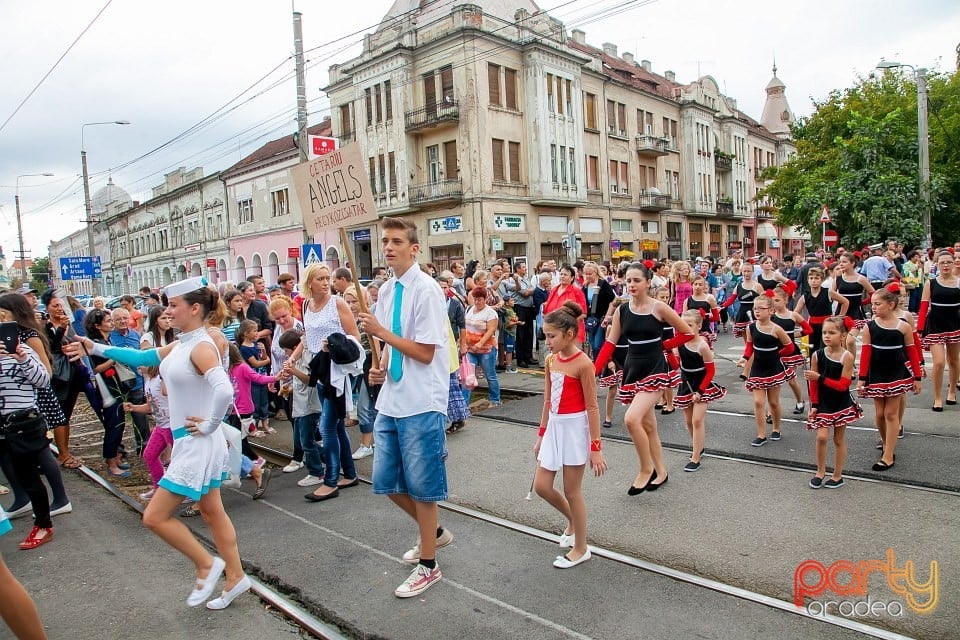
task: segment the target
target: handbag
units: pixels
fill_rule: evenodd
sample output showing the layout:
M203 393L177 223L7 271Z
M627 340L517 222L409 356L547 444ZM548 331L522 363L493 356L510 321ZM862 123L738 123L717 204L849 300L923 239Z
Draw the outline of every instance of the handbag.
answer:
M465 354L461 359L459 374L464 387L469 390L475 389L478 383L475 366Z
M53 353L53 369L52 374L54 379L59 382L68 383L72 380L74 373L74 367L69 358L61 353Z
M37 453L50 444L47 435L47 423L45 417L35 408L30 408L13 412L4 418L0 430L11 452L15 454L22 454Z

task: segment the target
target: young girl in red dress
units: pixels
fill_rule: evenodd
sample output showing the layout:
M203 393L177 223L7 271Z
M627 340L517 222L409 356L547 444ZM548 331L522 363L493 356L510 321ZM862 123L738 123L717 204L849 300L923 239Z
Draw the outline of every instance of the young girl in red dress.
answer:
M840 488L844 484L842 473L846 455L845 427L863 416L862 408L853 398L850 391L854 365L854 358L846 349L845 345L847 332L843 317L833 316L821 321L823 347L812 354L810 368L803 374L809 385L810 407L806 429L816 431L816 475L808 482L811 488ZM833 472L830 480L825 480L827 449L832 428L835 450Z
M787 301L797 286L790 280L789 284L778 284L773 290L774 313L771 319L773 323L781 327L794 341L795 349L793 354L782 358L783 364L793 369L795 373L803 367L805 360L795 341L798 330L801 335L808 336L812 333L812 327L800 314L790 311L787 307ZM800 383L796 377L787 381L795 397L796 403L792 414L799 415L805 412L805 406Z
M681 383L674 401L675 405L683 410L687 430L691 437L692 447L691 458L684 467L684 472L695 472L699 470L705 443L705 422L708 403L724 398L726 389L712 381L715 375L714 353L707 340L700 331L703 321L700 311L688 309L681 317L699 335L688 343L678 347L680 365Z
M533 451L538 462L534 482L534 490L566 518L568 524L560 538L560 548L573 547L569 552L556 558L553 565L562 569L571 568L590 559L591 555L587 543L586 507L581 488L585 467L588 462L595 475L600 477L607 468L601 449L599 411L593 363L577 346L578 322L584 308L569 300L544 318L543 332L551 353L545 364L545 399L537 442ZM557 472L563 470L563 493L554 488L554 483Z

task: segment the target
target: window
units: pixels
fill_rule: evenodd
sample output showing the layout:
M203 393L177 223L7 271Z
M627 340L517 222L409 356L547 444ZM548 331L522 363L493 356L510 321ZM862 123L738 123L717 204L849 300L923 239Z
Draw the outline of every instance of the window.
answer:
M434 116L436 113L436 86L434 74L433 72L423 75L424 97L425 105L429 114Z
M388 122L392 120L392 99L391 82L387 80L383 82L384 90L384 96L385 118Z
M492 142L493 168L493 181L506 181L504 162L504 141L501 139L493 139Z
M243 224L253 222L253 199L248 198L238 201L237 206L239 217L238 224Z
M609 163L609 175L610 193L618 193L619 189L619 163L612 159Z
M443 146L444 154L444 174L447 179L456 179L458 172L457 144L455 140L446 142Z
M621 194L629 194L629 167L628 163L624 162L620 162L620 180L619 185Z
M626 105L622 103L618 103L612 100L607 100L607 131L609 135L622 137L626 137Z
M596 95L588 93L584 93L584 107L585 129L597 130L597 125L596 100Z
M378 191L377 187L376 174L376 157L370 157L368 161L369 165L368 174L369 175L371 191L373 195L377 195Z
M618 103L617 113L618 121L618 135L622 137L626 137L626 105L622 103Z
M564 99L566 111L566 114L571 116L573 115L572 100L572 82L570 79L566 79L564 84L565 90Z
M551 144L550 150L551 156L551 169L552 181L557 184L558 180L557 152L557 145Z
M632 220L628 219L618 219L614 218L611 222L611 232L632 232Z
M607 130L608 134L615 134L617 130L616 123L616 102L608 99L607 104Z
M517 71L509 68L504 68L504 73L505 103L506 108L516 110L518 109L517 89Z
M397 191L397 170L395 157L395 153L391 151L388 153L389 175L389 189L390 195L396 195Z
M676 222L667 222L667 237L668 241L673 242L678 242L681 240L682 230L682 223Z
M599 167L599 160L598 156L587 156L587 190L597 190L600 188L598 179Z
M379 192L384 195L387 192L386 183L386 163L384 154L380 154L378 157L378 162Z
M488 79L489 101L491 106L503 106L501 100L500 77L500 73L501 67L492 63L488 63Z
M218 238L224 237L223 218L222 214L217 214L216 219L216 229ZM163 247L163 233L161 230L160 238L161 250Z
M559 158L560 178L560 182L567 185L567 177L566 154L566 146L559 146Z
M739 239L739 227L734 225L727 225L727 238L728 242L737 242Z
M569 184L575 187L577 183L576 179L575 158L575 151L572 147L568 149L569 179Z
M440 176L442 169L440 164L439 145L431 145L426 148L427 158L429 182L431 184L436 184L440 182Z
M509 163L510 181L514 183L521 183L520 172L520 142L509 142Z
M547 101L548 111L552 112L556 112L556 105L554 97L554 83L552 74L547 74L546 77Z
M352 139L354 127L350 104L340 105L340 125L341 135L346 136L350 136Z
M289 213L288 189L287 188L271 192L272 206L272 216L277 217L285 215Z
M446 246L431 247L431 262L436 266L439 271L449 270L452 263L457 262L463 262L464 258L463 245L448 245Z
M372 96L370 88L366 88L364 92L365 98L366 123L368 127L373 125L373 117Z
M641 233L647 234L651 234L655 235L659 234L659 223L656 221L641 221Z
M452 103L454 99L454 95L452 71L452 67L448 67L440 69L441 91L441 95L445 103Z
M382 90L380 83L374 86L373 98L375 105L376 122L380 123L383 121Z

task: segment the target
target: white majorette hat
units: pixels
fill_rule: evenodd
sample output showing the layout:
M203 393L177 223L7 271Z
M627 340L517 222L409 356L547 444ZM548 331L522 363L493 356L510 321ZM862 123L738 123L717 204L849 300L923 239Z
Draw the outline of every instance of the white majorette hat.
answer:
M163 289L163 293L170 299L176 297L204 288L208 287L208 282L205 277L200 276L189 278L169 285Z

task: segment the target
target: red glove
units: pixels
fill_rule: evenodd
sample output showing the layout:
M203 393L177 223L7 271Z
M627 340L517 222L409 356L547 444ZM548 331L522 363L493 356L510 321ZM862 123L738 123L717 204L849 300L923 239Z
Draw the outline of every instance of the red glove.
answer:
M864 296L864 297L861 303L863 305L867 305L871 304L872 298L873 293L869 293Z
M600 376L604 371L606 366L612 357L617 346L613 342L605 341L597 357L595 365L595 375Z
M705 374L703 380L700 385L699 390L704 393L709 387L715 375L716 369L714 362L704 362Z
M672 351L665 351L665 355L668 365L671 370L677 370L680 366L680 361L677 355Z
M819 397L819 381L815 380L810 380L808 386L810 401L811 408L817 408Z
M674 337L663 341L663 347L664 351L669 351L682 345L692 340L696 337L696 334L679 333Z
M921 302L919 314L917 321L916 328L917 332L921 333L924 331L930 305L929 300L923 300Z
M706 310L702 308L698 308L698 310L701 316L701 318L705 320L708 316L707 312Z
M922 369L922 347L915 341L913 345L907 348L911 370L912 370L915 380L921 380L923 372Z
M811 334L813 330L811 323L803 319L800 324L802 335L807 336Z
M848 391L852 383L852 379L845 377L841 377L840 379L824 378L822 379L824 386L839 392L843 392Z
M711 322L720 322L720 317L719 308L713 306L710 317Z
M795 354L796 347L794 343L790 342L782 347L778 352L778 354L781 358L789 356Z
M719 306L722 308L727 308L736 302L739 298L735 295L731 295Z
M845 316L843 321L846 328L848 332L854 329L856 325L854 320L849 316Z
M869 344L864 344L861 349L860 363L859 368L859 379L863 381L867 380L867 374L869 369L872 351L872 346Z
M743 359L748 360L753 354L754 350L753 343L749 341L745 343L745 348L743 354Z

